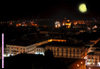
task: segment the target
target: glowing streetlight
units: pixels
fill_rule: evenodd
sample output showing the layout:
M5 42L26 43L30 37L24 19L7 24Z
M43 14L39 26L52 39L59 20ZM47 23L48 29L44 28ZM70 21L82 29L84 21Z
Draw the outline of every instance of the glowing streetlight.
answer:
M55 24L55 28L57 28L61 27L60 21L56 21Z
M80 63L83 64L83 62Z
M90 66L89 69L91 69Z
M79 64L77 64L77 67L79 67Z

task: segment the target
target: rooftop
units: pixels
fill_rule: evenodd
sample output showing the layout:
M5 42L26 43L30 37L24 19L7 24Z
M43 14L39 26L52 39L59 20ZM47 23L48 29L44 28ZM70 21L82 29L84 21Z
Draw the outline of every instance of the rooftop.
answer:
M84 45L84 43L75 43L67 41L66 42L62 42L58 41L60 42L56 41L51 41L53 42L50 42L46 44L39 46L40 47L50 46L61 47L83 47Z
M98 43L93 46L99 48L100 48L100 40Z

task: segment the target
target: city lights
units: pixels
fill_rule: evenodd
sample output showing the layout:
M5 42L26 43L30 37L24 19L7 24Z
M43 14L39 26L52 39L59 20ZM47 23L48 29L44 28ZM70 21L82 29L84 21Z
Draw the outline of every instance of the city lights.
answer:
M79 67L79 64L77 64L77 67Z
M83 62L80 63L83 64Z
M66 40L58 39L49 39L48 42L54 42L52 41L59 42L66 42Z
M91 69L90 66L89 69Z
M100 62L98 62L99 67L100 66Z
M0 19L0 36L1 34L0 41L0 65L0 69L100 69L100 15L99 6L100 4L99 0L50 0L45 0L47 1L42 0L38 1L39 0L34 0L33 2L29 1L24 2L17 1L13 3L12 3L8 0L8 2L4 1L4 3L1 3L0 10L1 10Z
M59 21L56 21L55 24L55 28L57 28L61 27L61 25Z
M10 54L4 54L4 57L10 57Z
M45 55L44 52L35 52L36 55L43 55L44 56Z
M86 65L90 65L91 63L92 62L87 62Z

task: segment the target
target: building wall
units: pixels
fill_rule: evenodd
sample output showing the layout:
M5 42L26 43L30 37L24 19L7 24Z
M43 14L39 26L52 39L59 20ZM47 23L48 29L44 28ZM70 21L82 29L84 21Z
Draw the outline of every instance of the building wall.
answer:
M6 54L12 55L16 55L21 53L25 53L26 52L26 48L22 46L10 45L6 45Z
M39 48L37 47L34 51L35 53L33 54L45 55L45 49L43 48Z
M91 55L89 55L87 56L86 65L89 66L96 66L100 67L100 52L96 51L95 50L95 54Z
M58 57L69 58L81 58L81 54L82 52L80 48L67 47L58 47L50 46L46 46L45 50L49 50L48 49L52 51L54 56L54 57Z

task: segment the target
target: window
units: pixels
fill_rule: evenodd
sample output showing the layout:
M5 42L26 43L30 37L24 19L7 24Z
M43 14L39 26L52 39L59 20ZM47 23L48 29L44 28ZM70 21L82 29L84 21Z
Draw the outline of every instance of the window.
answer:
M75 49L73 49L73 57L75 57Z
M63 57L63 48L61 48L61 51Z
M55 48L54 48L53 52L55 55L56 51Z
M59 48L57 48L57 56L59 56Z
M66 56L68 56L68 48L66 48Z
M70 58L72 53L71 48L68 49L70 50L69 52Z
M79 58L80 54L80 49L77 49L77 55Z

